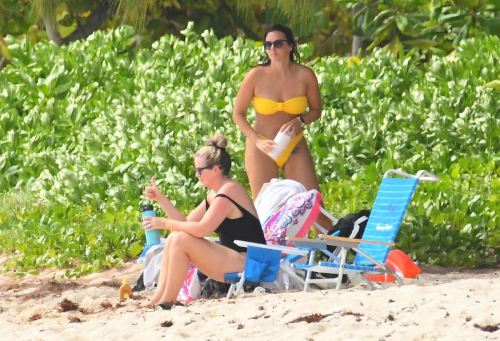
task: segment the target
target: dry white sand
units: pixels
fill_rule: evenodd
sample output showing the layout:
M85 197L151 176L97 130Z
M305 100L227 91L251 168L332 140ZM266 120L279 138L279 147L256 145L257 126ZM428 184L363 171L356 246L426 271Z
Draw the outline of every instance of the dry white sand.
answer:
M122 278L129 278L131 283L140 275L143 265L129 264L73 281L60 280L60 272L45 271L40 275L19 279L7 274L0 275L0 320L1 340L157 340L164 337L169 340L191 339L196 340L344 340L500 340L500 331L482 331L481 326L494 330L500 327L500 270L454 271L450 269L424 268L424 272L416 279L405 279L402 288L392 283L384 285L385 289L372 291L361 285L341 290L315 290L311 293L293 292L274 294L243 294L236 299L198 300L186 306L177 306L169 311L136 308L137 303L145 301L152 292L140 292L138 298L119 304L118 289ZM60 312L60 303L64 298L78 304L78 310ZM319 322L295 321L299 319L314 319L314 314L325 315L316 317Z

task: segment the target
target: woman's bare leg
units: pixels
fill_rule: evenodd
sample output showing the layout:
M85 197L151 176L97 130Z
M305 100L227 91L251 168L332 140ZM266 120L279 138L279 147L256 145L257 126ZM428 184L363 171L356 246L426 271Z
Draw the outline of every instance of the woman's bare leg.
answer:
M177 232L170 248L168 269L167 284L163 294L160 300L162 302L175 302L189 269L189 263L191 262L207 276L218 281L223 281L225 273L239 272L243 271L245 266L246 257L239 253L233 250L202 238L195 237L183 232Z
M299 182L308 190L315 189L320 191L318 179L316 174L313 160L305 139L303 137L297 145L283 167L284 177L287 179L291 179ZM317 220L318 224L329 231L332 227L332 223L329 218L328 218L322 214L320 214Z
M263 185L268 182L273 178L279 178L279 169L273 159L272 159L257 148L251 141L247 140L246 144L245 159L245 166L249 181L253 200L255 201Z
M150 305L155 305L159 302L161 297L163 294L166 286L168 270L168 265L169 251L171 243L176 232L172 232L167 238L164 249L162 259L162 264L157 285L155 292L151 298L146 303L141 305L141 307L152 306Z

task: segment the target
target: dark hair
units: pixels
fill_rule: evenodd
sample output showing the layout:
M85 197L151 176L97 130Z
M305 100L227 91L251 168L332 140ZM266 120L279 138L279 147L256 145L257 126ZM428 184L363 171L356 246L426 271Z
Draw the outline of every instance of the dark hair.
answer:
M208 139L203 147L197 152L195 156L201 156L206 158L207 167L212 167L216 165L222 169L224 175L228 176L230 171L232 162L231 157L226 150L227 142L228 144L227 138L219 134L215 134Z
M264 37L264 41L266 40L267 36L270 32L277 31L282 32L285 36L288 44L292 45L292 49L289 55L290 61L294 62L296 58L300 64L300 57L294 37L292 30L288 27L284 25L278 24L274 24L270 29L266 30ZM270 65L271 61L266 52L265 59L258 65L266 66Z

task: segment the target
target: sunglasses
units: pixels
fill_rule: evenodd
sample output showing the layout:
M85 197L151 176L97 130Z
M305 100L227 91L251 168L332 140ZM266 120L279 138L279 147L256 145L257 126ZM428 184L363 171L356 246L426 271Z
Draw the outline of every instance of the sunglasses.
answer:
M215 166L211 165L213 166L199 167L201 168L195 167L196 171L196 174L201 175L201 172L206 169L211 169Z
M274 44L274 47L278 49L282 47L284 42L287 42L287 40L279 39L273 42L269 41L265 41L263 45L265 50L270 50Z

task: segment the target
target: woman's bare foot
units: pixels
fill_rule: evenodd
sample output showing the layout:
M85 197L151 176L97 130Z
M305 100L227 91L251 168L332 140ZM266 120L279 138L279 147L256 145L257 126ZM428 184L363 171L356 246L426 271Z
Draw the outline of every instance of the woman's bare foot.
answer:
M157 302L158 301L154 301L150 299L146 302L138 304L137 306L139 309L146 308L153 308L153 310L155 306Z
M186 306L186 304L180 301L171 302L165 301L167 302L161 302L156 305L157 308L161 308L164 310L169 310L174 306Z

